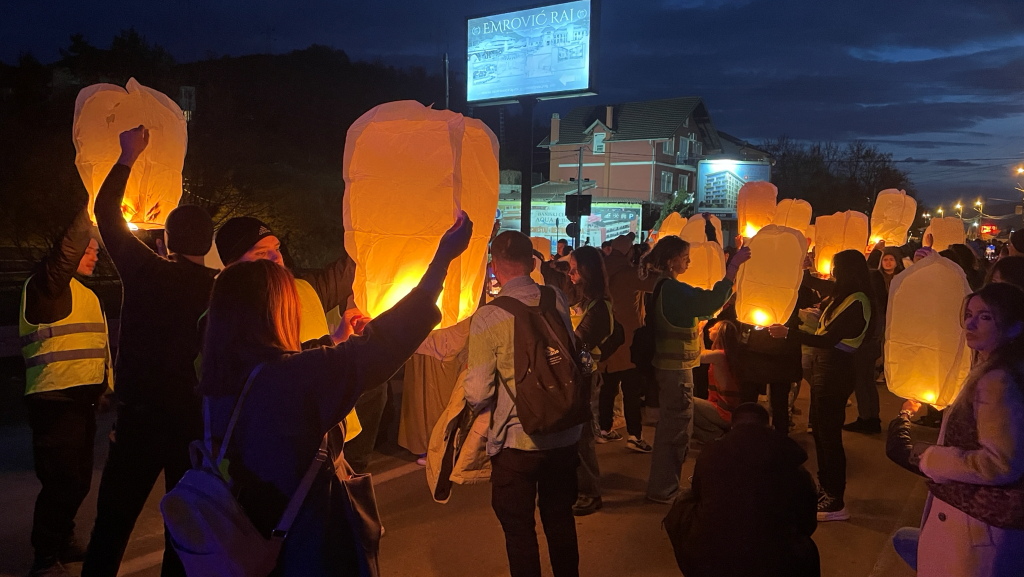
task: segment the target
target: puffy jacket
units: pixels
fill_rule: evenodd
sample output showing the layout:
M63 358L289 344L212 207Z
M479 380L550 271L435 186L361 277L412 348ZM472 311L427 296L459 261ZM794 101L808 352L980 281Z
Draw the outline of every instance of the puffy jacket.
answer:
M634 332L643 324L643 294L653 291L658 279L657 275L651 275L646 279L640 279L636 268L632 266L627 255L615 249L604 259L608 277L609 295L612 301L614 318L623 328L625 341L613 354L602 360L599 366L602 371L608 373L621 372L635 367L630 358L630 349Z
M428 448L426 470L428 486L435 501L442 503L448 502L453 484L468 484L485 483L490 480L491 465L487 452L488 429L490 420L490 410L485 410L475 416L465 398L464 383L466 371L460 374L451 396L447 407L435 425L431 434Z

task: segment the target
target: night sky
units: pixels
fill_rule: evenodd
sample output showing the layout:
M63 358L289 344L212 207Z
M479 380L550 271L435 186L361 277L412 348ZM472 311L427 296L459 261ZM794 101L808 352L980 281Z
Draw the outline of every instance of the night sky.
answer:
M802 140L866 140L893 154L911 174L924 200L933 204L957 198L1018 199L1016 167L1024 161L1024 3L1020 0L640 0L603 0L600 96L551 102L538 107L538 115L565 111L575 105L696 95L704 98L717 128L753 142L783 134ZM4 6L0 27L0 60L13 64L21 52L29 51L44 62L54 61L72 33L81 32L95 45L106 47L118 30L133 26L151 42L164 46L180 63L212 56L289 51L317 43L343 49L353 58L422 66L439 73L441 55L448 50L456 71L464 71L465 17L537 5L535 0L443 0L439 2L323 0L259 1L191 0L15 1Z

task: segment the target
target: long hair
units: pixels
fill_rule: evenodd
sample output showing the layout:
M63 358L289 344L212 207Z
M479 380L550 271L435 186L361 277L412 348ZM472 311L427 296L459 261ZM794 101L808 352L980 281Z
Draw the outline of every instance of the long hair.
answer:
M875 298L871 287L870 276L865 257L861 251L851 249L842 251L836 254L833 259L833 274L836 284L832 297L832 301L822 314L822 322L829 320L843 301L850 296L859 292L863 293L868 297L870 302L875 302Z
M266 260L232 264L220 273L213 287L206 329L199 392L204 395L227 395L239 393L249 371L257 363L287 351L298 351L301 346L299 339L300 305L293 274L282 266Z
M1024 256L1006 256L996 261L991 267L985 280L985 284L991 284L996 274L1001 278L1001 282L1012 284L1024 290Z
M1004 335L1017 324L1024 328L1024 291L1014 285L1007 283L992 283L971 294L965 299L964 308L972 298L979 297L994 313L997 327ZM995 370L1004 370L1010 373L1016 384L1024 391L1024 329L1016 337L1008 339L990 354L986 362L976 368L968 379L978 379L986 373Z
M590 246L583 246L572 252L571 259L575 259L577 271L580 277L580 283L574 286L573 292L574 296L574 304L586 304L605 299L608 292L608 285L606 269L603 260L603 254L597 248Z
M740 374L741 366L740 352L741 346L741 341L740 332L736 324L728 320L717 322L718 331L715 340L713 344L713 348L724 351L726 358L726 363L734 379L738 379Z
M905 269L902 259L902 251L897 247L886 247L883 251L882 257L879 259L878 266L878 270L884 272L882 265L882 260L887 256L891 256L895 259L896 265L892 274L894 276L904 271Z
M651 251L641 259L640 270L641 278L646 278L652 270L660 273L666 273L669 269L669 261L670 261L689 248L689 243L676 236L667 236L660 239Z

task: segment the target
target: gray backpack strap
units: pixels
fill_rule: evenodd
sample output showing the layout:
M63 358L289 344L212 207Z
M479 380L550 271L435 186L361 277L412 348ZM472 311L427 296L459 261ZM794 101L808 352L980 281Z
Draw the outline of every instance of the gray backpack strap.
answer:
M243 402L255 379L266 363L265 362L257 365L251 372L237 401L230 419L214 465L218 468L222 460L224 459L233 430L238 420ZM208 442L208 447L212 455L212 433L209 420L208 401L204 400L204 411L207 417L206 428L206 435Z
M296 491L291 498L277 526L271 533L271 538L277 540L284 540L287 536L291 526L296 518L307 495L319 471L328 457L328 438L325 434L313 462L307 470Z

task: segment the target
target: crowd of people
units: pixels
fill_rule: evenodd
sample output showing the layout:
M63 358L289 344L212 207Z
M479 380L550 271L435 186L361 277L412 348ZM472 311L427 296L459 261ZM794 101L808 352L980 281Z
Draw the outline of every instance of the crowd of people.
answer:
M161 471L169 494L197 466L196 447L220 456L211 466L258 533L281 548L270 568L275 575L376 575L376 534L367 537L349 484L370 460L391 378L405 368L400 442L426 464L432 488L465 476L491 481L492 507L504 533L511 576L532 577L543 574L534 516L539 508L553 575L566 577L580 574L575 516L591 515L603 507L596 445L621 441L632 452L651 455L646 499L673 506L665 525L685 575L819 575L819 555L810 537L819 522L848 520L843 432L882 433L878 392L888 290L895 276L933 252L927 245L840 251L828 280L806 271L792 317L765 330L738 321L733 281L751 254L747 247L730 250L724 278L707 290L677 280L689 268L689 243L671 235L650 246L626 234L600 247L572 247L560 240L555 256L539 253L527 235L493 228L489 267L499 289L470 318L450 328L432 332L442 317L436 305L451 262L467 248L474 224L463 212L443 238L418 286L387 312L368 320L351 305L354 264L346 257L324 269L297 276L285 266L280 239L267 225L251 217L230 219L216 233L209 215L196 206L180 206L167 217L163 255L133 236L121 214L121 201L134 163L149 142L141 126L121 134L121 154L95 200L96 231L84 208L25 285L20 324L36 472L42 484L33 519L34 575L67 575L64 563L83 561L82 576L116 576L133 527ZM893 546L922 575L1020 575L1024 538L1024 264L1024 232L992 263L973 246L955 245L939 253L960 265L974 292L965 303L963 319L974 367L957 401L944 412L938 444L918 443L909 421L922 407L910 400L888 428L887 455L901 466L927 478L930 492L922 527L898 531ZM74 516L90 489L97 402L115 390L117 417L99 489L96 521L87 548L73 540ZM105 316L99 300L78 278L92 274L101 245L116 266L123 290L117 358L111 360ZM809 424L816 452L817 484L804 467L808 454L788 435L801 388L810 390ZM162 575L183 575L201 561L167 530ZM222 272L205 267L204 258L214 243L226 267ZM701 447L690 481L680 475L693 443ZM474 447L452 432L473 426L486 440ZM643 437L643 421L656 421L653 446ZM850 396L856 399L858 419L844 422ZM706 241L722 243L706 214ZM346 311L333 328L324 311ZM723 553L722 544L740 541L745 545ZM620 410L626 437L615 427Z

